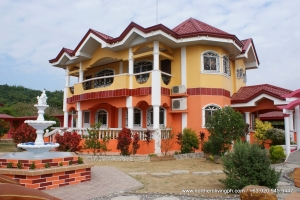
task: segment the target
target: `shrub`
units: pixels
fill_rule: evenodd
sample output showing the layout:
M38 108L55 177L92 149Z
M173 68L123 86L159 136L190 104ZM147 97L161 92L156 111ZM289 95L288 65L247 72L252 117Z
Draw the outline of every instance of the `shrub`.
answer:
M61 162L60 161L59 166L63 166L63 162Z
M7 168L13 168L13 164L14 163L10 162L7 164Z
M139 140L140 140L139 136L140 135L136 133L134 134L133 135L132 149L132 153L135 155L136 154L138 149L140 148L140 144L138 144Z
M22 168L22 163L19 159L18 161L17 166L18 169L22 169L23 167Z
M277 172L270 167L271 163L270 159L268 158L265 150L260 148L257 144L252 145L248 143L236 142L233 147L233 151L222 157L224 171L226 178L219 181L224 183L227 189L241 189L248 185L256 185L265 186L271 188L275 188L280 176L281 172Z
M2 119L0 119L0 140L2 136L3 138L4 134L5 134L9 131L10 127L10 123L5 121Z
M257 119L255 121L255 130L254 137L258 139L261 143L261 144L264 148L264 144L267 139L266 134L267 130L271 129L272 128L273 128L271 123L266 121L267 122L262 122L261 120Z
M30 165L29 168L30 169L35 169L36 167L34 160Z
M24 123L20 125L20 127L15 130L14 128L10 133L12 134L13 141L14 141L16 145L20 143L30 142L34 142L36 138L36 130L32 127Z
M132 142L131 133L130 129L124 128L119 132L118 138L117 149L121 151L121 155L130 155L130 151L129 150L131 142Z
M241 137L245 135L245 122L241 113L237 112L230 107L226 106L226 107L214 111L211 117L207 117L205 126L210 134L208 140L212 143L211 148L209 153L216 155L221 155L225 153L231 147L232 141L237 140Z
M45 163L44 167L47 168L51 168L51 164L48 162L46 163Z
M276 145L284 145L285 143L285 132L283 130L274 128L273 128L266 130L266 138L271 140L271 146Z
M189 153L193 151L194 149L198 149L199 147L199 141L198 137L195 132L191 129L189 129L185 128L183 131L182 138L181 153Z
M81 148L81 146L79 146L81 140L81 136L75 132L71 133L72 132L66 132L62 135L58 134L55 136L56 142L60 144L60 146L58 148L59 151L66 151L70 152L79 151Z
M213 146L212 141L208 140L209 141L204 142L201 149L204 153L212 153L214 150ZM214 153L216 154L219 152Z
M275 162L282 159L286 157L284 153L284 150L282 146L271 146L269 151L270 155L270 159L274 162Z
M82 157L78 157L78 164L83 164L84 162L83 163L83 158Z
M143 138L145 138L144 143L146 143L148 148L148 155L149 153L149 146L152 141L152 135L151 130L147 129L144 133L145 137Z
M172 128L163 128L165 129L161 129L161 134L163 139L161 141L161 147L163 155L168 155L168 154L173 147L176 141L175 140L175 135L172 131Z

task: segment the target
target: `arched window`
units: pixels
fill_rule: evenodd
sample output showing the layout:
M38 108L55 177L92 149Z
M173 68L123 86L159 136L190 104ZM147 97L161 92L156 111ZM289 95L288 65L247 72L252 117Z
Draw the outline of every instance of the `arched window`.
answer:
M114 80L113 76L108 78L104 78L100 79L94 81L94 88L105 87L106 87L112 84ZM95 77L103 77L110 76L114 75L114 70L110 69L104 69L95 74Z
M101 126L103 126L107 127L108 125L108 114L106 110L102 109L98 110L95 114L95 122L98 123L100 122L101 124Z
M205 106L202 110L202 127L205 127L206 120L214 114L212 113L218 109L220 109L220 107L216 105L209 105Z
M220 72L218 71L220 71L219 56L217 53L210 51L203 54L203 61L204 71Z
M150 107L147 111L147 126L153 126L153 107ZM165 124L165 109L162 107L160 107L159 110L159 124L160 126L164 126Z
M230 61L227 55L226 55L224 56L223 57L223 73L228 75L229 77L231 75L230 70Z
M144 61L139 61L134 64L134 73L137 74L135 73L140 73L150 71L153 69L153 65L152 61L148 61L142 60ZM149 77L149 73L147 73L143 74L135 75L137 81L137 82L142 84L143 83L147 82L147 81Z
M138 108L134 108L133 113L133 125L136 126L142 126L142 111ZM125 111L126 120L125 123L127 127L128 125L128 110Z

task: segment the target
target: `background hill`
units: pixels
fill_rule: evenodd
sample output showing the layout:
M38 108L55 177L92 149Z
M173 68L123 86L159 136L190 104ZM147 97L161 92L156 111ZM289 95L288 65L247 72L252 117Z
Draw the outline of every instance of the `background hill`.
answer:
M33 105L37 103L37 99L36 97L41 95L42 91L29 89L22 86L18 86L0 85L0 103L4 104L4 106L0 108L0 114L6 114L17 117L20 116L37 116L37 109ZM45 110L46 115L50 115L63 114L63 91L53 91L55 92L46 91L47 98L47 103L50 107Z

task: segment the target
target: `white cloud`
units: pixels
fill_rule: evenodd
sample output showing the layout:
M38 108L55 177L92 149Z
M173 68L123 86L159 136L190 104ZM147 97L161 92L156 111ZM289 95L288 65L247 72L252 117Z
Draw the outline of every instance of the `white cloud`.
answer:
M64 81L64 70L50 66L48 60L56 57L62 47L75 48L89 28L94 29L114 37L118 37L132 20L145 28L156 24L156 0L120 0L116 1L108 0L93 0L89 1L73 0L55 1L51 0L41 1L37 0L25 1L17 1L1 0L0 5L0 84L19 85L36 89L48 88L50 90L58 90L63 89ZM191 0L187 1L177 0L159 0L158 11L158 21L171 29L188 18L192 17L235 35L240 39L253 38L261 65L258 70L248 70L248 85L267 83L294 90L300 88L300 83L298 79L298 64L300 60L297 55L298 51L300 32L298 26L300 19L299 11L300 1L294 0L287 1L281 0L256 0L248 1L226 0L212 0L208 1L200 0Z

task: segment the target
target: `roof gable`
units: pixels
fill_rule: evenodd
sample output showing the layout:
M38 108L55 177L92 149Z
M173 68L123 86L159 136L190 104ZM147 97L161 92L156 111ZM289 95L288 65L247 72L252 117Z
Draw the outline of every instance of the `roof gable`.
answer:
M267 84L261 84L263 85L258 85L241 87L238 91L237 93L233 94L231 98L231 102L232 104L239 103L244 103L248 102L258 96L262 94L267 94L278 99L285 100L285 98L281 96L285 94L291 93L291 90L286 89L282 88Z

